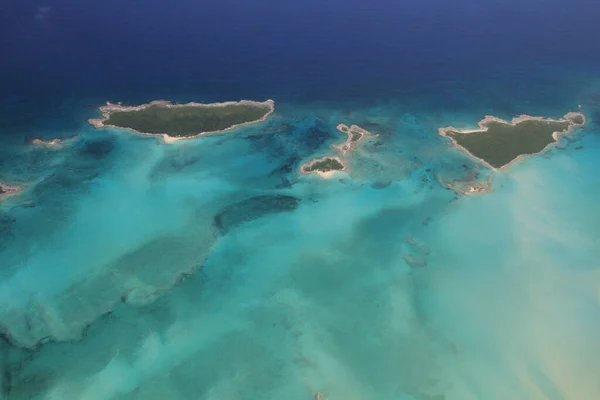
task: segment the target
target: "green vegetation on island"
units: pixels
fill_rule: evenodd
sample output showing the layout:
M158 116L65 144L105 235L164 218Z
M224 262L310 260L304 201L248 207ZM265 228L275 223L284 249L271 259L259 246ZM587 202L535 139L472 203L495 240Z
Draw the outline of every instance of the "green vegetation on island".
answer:
M574 124L579 125L583 125L585 122L585 117L581 114L573 113L570 117L570 119Z
M119 127L133 129L140 132L160 134L164 133L176 137L197 135L198 133L224 130L236 125L261 119L268 111L266 108L246 105L232 105L221 107L212 107L208 108L194 107L168 108L155 105L142 110L127 112L115 112L107 119L106 124Z
M558 134L569 133L574 126L585 124L585 117L580 113L569 113L562 119L556 120L525 116L514 119L511 123L489 116L479 123L480 129L467 131L461 130L451 127L440 129L440 134L449 138L460 148L466 151L471 155L495 169L505 167L509 165L520 156L535 154L544 150L547 146L557 142Z
M351 142L356 142L363 138L364 135L360 132L353 132L351 138Z
M341 171L345 169L345 167L339 159L330 157L325 157L325 158L314 160L302 168L303 172L307 173L314 172L320 172L324 173L332 171Z
M174 139L195 137L203 134L224 131L242 125L262 121L274 110L274 102L270 100L265 102L246 101L208 104L192 103L177 105L164 101L156 101L142 106L128 107L110 104L100 108L104 118L88 120L91 124L97 127L107 126L132 130L138 133L156 135L162 134Z
M371 133L364 129L356 125L348 126L344 124L340 124L337 126L337 130L347 135L346 141L340 144L331 145L332 147L338 151L343 155L356 149L356 145L358 142L371 135Z
M348 126L344 124L338 124L336 128L339 131L347 135L346 140L340 144L333 144L332 148L340 153L341 158L339 157L325 157L318 159L313 159L307 163L301 166L300 171L305 174L312 173L317 173L323 177L327 178L337 171L347 171L347 166L343 163L347 154L353 152L356 148L358 142L371 135L371 133L364 129L356 125Z

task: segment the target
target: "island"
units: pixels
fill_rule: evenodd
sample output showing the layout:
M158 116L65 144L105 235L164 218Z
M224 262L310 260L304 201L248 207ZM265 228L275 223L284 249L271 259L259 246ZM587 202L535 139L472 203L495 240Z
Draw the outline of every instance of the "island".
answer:
M35 147L55 149L59 149L63 147L64 144L77 137L77 133L73 135L60 137L56 138L48 139L44 139L37 137L26 136L24 139L26 144L31 145Z
M123 106L119 104L108 103L100 108L103 118L87 120L91 125L97 128L108 127L129 130L141 135L154 136L160 136L168 143L181 139L193 139L204 135L228 131L238 127L263 121L274 111L274 100L269 100L262 102L244 100L233 102L214 103L208 104L198 103L174 104L169 101L160 100L137 106Z
M489 193L492 189L492 183L493 175L491 174L484 180L479 179L479 174L475 173L469 179L465 180L453 180L447 183L446 183L440 178L440 182L453 191L460 195L475 195Z
M31 142L32 145L45 147L49 147L51 148L56 147L61 143L61 139L57 138L47 141L42 140L38 138L34 138Z
M316 173L325 178L331 177L335 172L344 171L346 170L346 166L340 158L336 157L324 157L322 158L314 159L307 163L301 166L301 173L305 174Z
M348 126L344 124L339 124L336 128L341 132L347 134L347 138L345 142L341 144L331 146L335 149L339 151L344 155L347 153L356 149L356 143L357 143L365 138L370 135L370 132L356 125Z
M12 186L0 183L0 199L4 197L9 195L14 194L22 190L22 188L18 186Z
M479 122L479 129L469 130L461 130L451 126L439 129L439 134L450 139L454 145L472 157L478 160L493 170L501 170L507 168L524 156L541 153L554 144L558 142L559 135L571 133L575 127L584 125L586 121L584 114L576 112L570 112L560 119L550 119L525 115L514 118L510 122L491 116L487 116Z
M347 171L347 167L342 158L326 156L327 157L313 159L301 166L300 171L303 174L318 173L321 177L328 178L337 172L343 171ZM344 124L338 124L336 128L339 131L347 135L347 139L343 143L332 145L332 148L339 152L342 156L346 156L350 152L356 150L356 144L372 134L370 132L356 125L348 126Z

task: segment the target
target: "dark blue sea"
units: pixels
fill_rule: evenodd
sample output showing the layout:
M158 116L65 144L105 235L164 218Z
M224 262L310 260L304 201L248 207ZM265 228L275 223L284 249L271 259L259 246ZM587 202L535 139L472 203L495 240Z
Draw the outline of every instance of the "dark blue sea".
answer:
M593 0L520 2L514 1L420 1L402 2L378 0L373 4L362 1L218 1L179 1L174 4L151 0L143 3L107 0L93 4L77 1L40 2L8 0L1 6L2 58L0 65L3 102L35 109L22 125L27 126L45 114L52 116L66 99L74 100L96 98L130 102L159 98L202 98L208 100L275 97L283 101L357 101L437 95L451 96L456 89L472 96L489 92L488 108L509 91L516 100L550 103L549 96L564 96L564 81L570 81L569 94L581 89L571 80L578 76L582 81L598 72L600 53L592 43L598 32L599 7ZM442 99L437 107L446 107L453 102ZM543 86L544 94L529 88Z
M600 211L600 44L600 4L594 0L454 0L371 0L143 1L3 0L0 6L0 183L23 189L0 199L0 399L191 399L466 400L549 399L590 400L600 398ZM158 99L182 103L274 99L276 111L264 121L220 134L172 143L116 129L95 129L87 123L107 101L135 106ZM558 119L570 112L583 112L587 123L542 153L525 157L507 170L493 171L466 155L437 133L440 127L474 128L486 114L509 120L522 114ZM300 166L314 158L335 154L332 146L344 140L337 124L359 125L373 134L344 159L349 169L328 178L300 174ZM57 146L36 145L34 139L61 139ZM485 194L471 195L470 188L486 187Z

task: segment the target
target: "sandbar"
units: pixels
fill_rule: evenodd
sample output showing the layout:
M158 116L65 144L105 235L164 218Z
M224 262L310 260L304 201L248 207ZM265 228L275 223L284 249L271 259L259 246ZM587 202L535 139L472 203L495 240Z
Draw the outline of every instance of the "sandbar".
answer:
M60 144L61 140L62 139L57 138L47 141L42 140L38 138L36 138L31 141L31 144L38 146L49 147L56 147Z
M572 133L574 128L585 124L586 118L582 113L570 112L560 119L554 119L524 115L514 118L509 122L493 116L487 116L478 123L480 129L463 130L452 127L439 128L439 134L450 139L454 145L472 157L494 170L503 170L508 168L523 157L529 155L539 154L558 142L559 135Z
M468 180L460 181L462 180L454 180L444 184L448 187L453 190L457 193L463 195L476 195L488 193L492 190L492 184L493 176L491 173L483 182L475 178ZM444 183L442 179L440 182Z
M184 104L175 104L165 100L159 100L136 106L125 106L108 102L105 106L100 107L102 118L87 120L91 125L97 128L113 128L129 130L140 135L162 137L166 143L172 143L177 140L198 138L205 135L225 132L239 127L264 121L275 110L274 101L269 99L263 102L244 100L233 102L212 103L208 104L191 102Z
M18 186L12 186L0 183L0 199L6 196L8 196L16 193L22 190L22 188Z

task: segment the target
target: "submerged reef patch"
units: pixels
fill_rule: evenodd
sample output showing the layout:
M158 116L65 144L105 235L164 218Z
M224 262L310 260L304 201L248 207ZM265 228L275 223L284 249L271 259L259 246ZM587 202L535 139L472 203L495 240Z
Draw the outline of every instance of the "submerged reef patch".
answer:
M296 197L284 195L259 195L225 207L214 219L215 225L223 235L234 228L244 223L261 217L269 214L292 211L298 207L301 200Z

